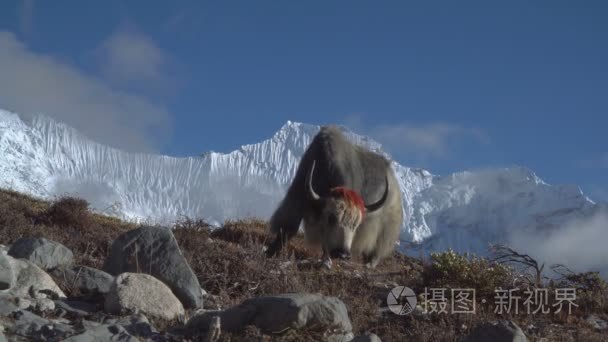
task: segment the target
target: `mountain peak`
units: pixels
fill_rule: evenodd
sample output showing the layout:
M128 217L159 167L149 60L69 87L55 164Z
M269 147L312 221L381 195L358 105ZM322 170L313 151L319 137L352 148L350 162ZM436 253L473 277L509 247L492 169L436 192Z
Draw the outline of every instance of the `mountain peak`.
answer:
M296 171L301 156L321 126L288 121L274 134L262 142L246 145L230 153L205 153L202 158L179 158L157 155L128 153L93 142L68 126L42 116L28 123L12 112L0 111L0 186L44 198L67 194L83 197L95 208L102 210L118 203L120 210L111 214L130 219L164 223L182 216L206 219L213 222L252 216L268 218L284 195ZM458 251L484 252L489 241L500 242L510 232L525 229L537 229L587 215L594 204L583 195L579 188L572 186L554 186L546 184L530 169L522 167L461 172L443 177L434 176L426 170L407 167L393 161L403 199L404 224L401 235L402 245L413 244L427 251L450 247ZM343 131L351 141L388 156L379 143L368 137L354 133L342 125Z

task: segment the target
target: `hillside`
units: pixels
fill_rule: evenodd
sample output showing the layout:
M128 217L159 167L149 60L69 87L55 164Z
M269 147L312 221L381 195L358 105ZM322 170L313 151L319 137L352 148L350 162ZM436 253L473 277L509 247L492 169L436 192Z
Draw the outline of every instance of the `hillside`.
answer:
M429 259L419 260L396 253L373 270L366 269L356 262L338 262L334 269L328 270L320 267L318 252L306 246L300 237L296 238L281 256L271 259L264 257L263 246L267 238L265 221L256 220L225 221L219 229L212 230L203 220L184 219L173 224L175 237L187 261L207 294L204 298L204 309L225 309L239 304L246 299L288 293L318 293L339 298L346 304L355 335L371 332L378 335L384 341L453 341L462 339L484 323L493 322L501 318L515 321L531 341L606 341L606 330L592 324L590 319L607 320L608 314L606 284L598 279L593 283L583 283L577 278L563 279L563 283L555 282L544 284L551 294L561 286L579 287L578 307L571 314L497 315L493 313L494 287L511 288L517 272L510 268L492 264L483 259L467 259L452 253L445 253ZM22 237L40 236L59 242L73 251L76 264L100 269L110 252L112 242L120 235L137 227L137 225L89 212L86 201L65 197L54 202L41 201L20 193L0 190L0 244L9 246ZM414 314L402 316L391 313L386 307L386 299L391 289L397 285L408 286L418 294L424 293L424 288L476 288L478 308L477 314L434 314L418 311ZM240 332L222 334L221 341L275 340L280 341L322 341L327 335L314 330L291 330L268 334L263 333L253 325ZM194 334L179 335L183 322L175 321L152 320L152 325L159 330L155 340L200 340L201 336ZM68 298L81 298L81 294L61 279L55 279ZM107 315L87 315L88 320L107 319ZM45 318L54 319L54 312L42 313ZM195 316L195 312L189 309L187 317ZM10 327L10 322L3 321L2 325Z

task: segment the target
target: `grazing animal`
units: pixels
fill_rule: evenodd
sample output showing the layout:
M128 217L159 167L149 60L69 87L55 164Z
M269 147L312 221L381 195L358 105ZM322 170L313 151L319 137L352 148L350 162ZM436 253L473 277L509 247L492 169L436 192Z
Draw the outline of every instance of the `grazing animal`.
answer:
M395 175L389 161L380 155L348 141L339 128L332 126L324 126L308 147L301 160L293 180L284 198L270 219L270 232L277 235L267 250L267 255L273 256L296 234L302 220L306 241L322 247L325 266L331 267L331 258L348 258L352 255L359 257L369 267L374 267L393 250L403 221L401 192Z

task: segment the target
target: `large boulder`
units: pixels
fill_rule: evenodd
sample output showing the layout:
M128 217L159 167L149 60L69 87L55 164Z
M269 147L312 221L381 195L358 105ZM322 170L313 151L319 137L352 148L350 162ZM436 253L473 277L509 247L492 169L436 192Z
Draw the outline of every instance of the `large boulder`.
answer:
M114 280L113 276L103 271L93 268L85 266L73 266L69 267L61 266L50 272L54 277L62 280L71 287L78 289L82 294L104 294L108 293Z
M186 308L196 308L202 306L203 296L201 287L195 275L183 255L170 229L163 227L142 227L123 234L116 239L111 248L110 254L105 263L104 270L110 274L117 275L125 272L146 273L151 275L168 285Z
M116 278L105 300L105 309L108 313L117 314L122 314L126 312L139 312L149 316L155 317L167 320L173 320L186 313L181 303L167 286L157 279L147 274L135 273L123 273Z
M318 331L330 331L348 333L352 332L352 325L345 305L340 299L318 294L293 293L274 296L254 298L247 300L238 306L222 311L206 311L192 317L187 324L187 330L199 332L207 329L213 317L219 316L223 330L231 332L238 332L248 325L254 325L263 332L268 334L280 332L289 329L310 329Z
M7 255L5 258L7 258L14 277L13 285L10 288L0 292L10 297L48 298L49 297L54 299L66 296L49 275L33 263L27 260L17 259Z
M13 257L16 258L29 260L44 270L50 270L60 266L70 266L73 262L73 255L72 251L60 243L43 238L21 238L14 242L9 249L8 254Z
M527 342L527 338L519 326L512 321L502 320L497 322L490 322L484 323L476 327L471 333L471 334L464 339L465 342L484 342L488 341L497 342Z

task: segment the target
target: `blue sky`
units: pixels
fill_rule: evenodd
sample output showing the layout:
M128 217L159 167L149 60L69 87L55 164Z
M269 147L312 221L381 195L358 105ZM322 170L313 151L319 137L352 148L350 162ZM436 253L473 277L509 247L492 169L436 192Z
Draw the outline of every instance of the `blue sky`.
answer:
M408 166L424 167L439 175L465 169L519 165L529 167L549 183L575 183L593 198L608 200L608 19L608 4L603 1L259 1L103 1L9 1L0 4L0 74L5 76L0 89L0 107L24 113L45 112L78 128L95 139L131 150L151 150L177 156L197 155L206 150L227 151L267 138L288 120L318 124L341 123L381 141L396 158Z

